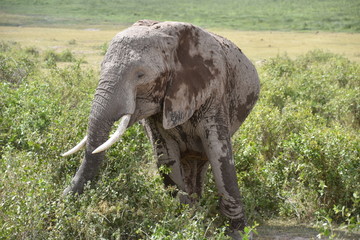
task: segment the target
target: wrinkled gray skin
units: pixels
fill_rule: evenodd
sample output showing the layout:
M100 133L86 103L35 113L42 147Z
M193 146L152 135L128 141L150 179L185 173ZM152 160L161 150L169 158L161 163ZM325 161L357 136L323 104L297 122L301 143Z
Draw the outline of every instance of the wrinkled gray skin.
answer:
M82 193L86 182L94 179L104 158L105 153L92 154L92 151L107 140L111 126L125 114L131 114L130 125L141 120L151 142L158 161L158 167L164 165L171 168L171 173L163 176L165 186L174 185L187 194L179 197L183 203L193 203L201 194L205 173L210 163L220 199L220 211L230 219L230 234L234 238L240 238L236 230L243 230L246 223L235 170L231 142L231 137L243 122L255 104L259 93L259 79L255 68L238 47L228 40L187 23L171 22L159 22L143 20L116 35L110 45L101 67L101 75L92 106L89 121L85 158L68 188L64 192Z

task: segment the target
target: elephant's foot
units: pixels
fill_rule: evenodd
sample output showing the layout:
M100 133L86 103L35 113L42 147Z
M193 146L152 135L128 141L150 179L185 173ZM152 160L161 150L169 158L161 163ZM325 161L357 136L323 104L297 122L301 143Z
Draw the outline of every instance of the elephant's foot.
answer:
M190 195L184 192L180 191L177 193L177 197L178 197L181 204L185 204L191 206L193 206L198 200L198 198L196 196ZM194 195L196 195L195 193Z
M247 224L245 218L240 218L238 219L231 219L230 221L230 225L227 232L227 235L231 237L232 239L237 240L247 239L252 240L253 238L253 234L251 231L247 236L244 230Z
M230 231L230 229L227 233L228 236L235 240L241 240L245 239L249 240L253 240L253 233L251 232L248 234L242 233L241 231L235 230Z

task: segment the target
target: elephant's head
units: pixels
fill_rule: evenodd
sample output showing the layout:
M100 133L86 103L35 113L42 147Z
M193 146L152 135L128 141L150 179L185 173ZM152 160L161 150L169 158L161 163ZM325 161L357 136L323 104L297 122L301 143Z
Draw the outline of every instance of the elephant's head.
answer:
M115 36L110 45L101 67L101 74L99 84L97 88L90 115L87 137L74 148L63 155L68 155L75 152L86 144L86 150L85 161L76 175L83 180L77 180L75 175L73 185L78 181L83 182L92 179L98 168L99 163L103 157L103 151L109 147L118 139L128 126L139 120L161 112L163 113L163 127L167 129L172 128L187 121L200 106L215 92L221 93L221 84L225 82L218 78L224 77L224 62L221 58L221 49L214 38L209 38L209 34L189 24L183 24L167 22L162 23L150 22L139 22L133 26ZM118 129L108 141L107 140L112 124L122 118ZM92 167L82 170L83 166L87 161Z

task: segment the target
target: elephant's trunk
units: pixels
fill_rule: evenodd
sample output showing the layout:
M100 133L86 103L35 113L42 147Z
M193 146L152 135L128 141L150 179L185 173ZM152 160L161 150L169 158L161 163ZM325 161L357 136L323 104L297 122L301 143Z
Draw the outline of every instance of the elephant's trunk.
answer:
M109 105L111 104L107 98L100 94L96 94L93 102L90 114L88 126L88 130L87 135L88 133L87 149L92 152L99 146L105 142L109 135L112 126L115 120L111 118L111 114L109 111Z
M132 115L128 114L123 117L116 131L115 132L107 141L97 148L92 152L93 154L101 152L106 150L112 146L122 135L125 131L129 123L131 116Z
M106 102L104 98L99 95L95 97L92 107L88 127L88 132L87 136L85 156L83 161L80 167L76 173L74 177L70 186L64 190L64 194L67 194L68 192L79 193L79 194L83 192L85 184L89 181L93 180L98 173L101 164L104 158L105 152L100 152L93 155L93 151L101 145L107 140L110 131L114 121L106 117L108 115L106 106L107 106Z
M77 193L82 193L85 184L89 181L95 178L99 170L101 163L104 158L104 151L112 145L125 132L131 117L135 110L135 91L129 86L120 85L118 79L120 78L118 74L113 74L106 70L104 70L100 79L92 106L89 120L87 136L84 140L73 149L63 154L66 155L73 153L86 144L85 158L73 179L71 185L63 192L65 194L71 191ZM115 121L119 120L122 116L123 118L118 129L112 137L107 141L111 128Z

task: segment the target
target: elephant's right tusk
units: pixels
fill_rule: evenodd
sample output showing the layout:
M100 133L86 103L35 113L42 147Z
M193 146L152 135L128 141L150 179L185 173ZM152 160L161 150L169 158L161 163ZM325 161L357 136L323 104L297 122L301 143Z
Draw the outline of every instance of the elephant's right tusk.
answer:
M118 127L114 134L104 143L97 148L91 153L95 154L106 150L109 148L120 138L127 128L128 125L131 117L131 115L124 115Z
M80 142L80 143L75 146L75 147L68 151L60 155L64 157L72 154L77 152L78 151L83 147L85 146L88 136L86 135Z

